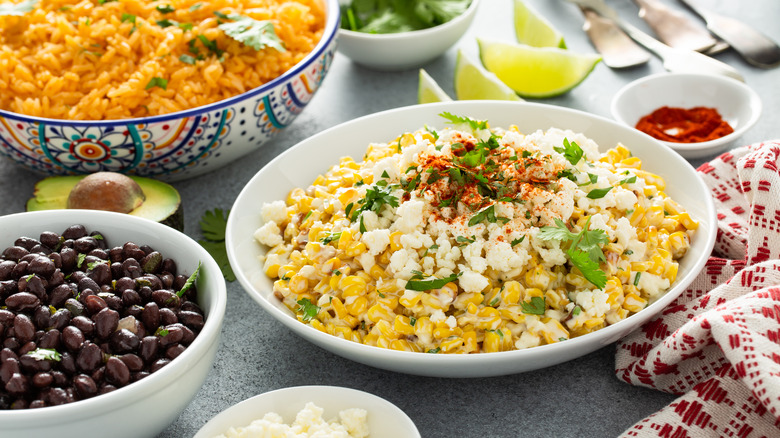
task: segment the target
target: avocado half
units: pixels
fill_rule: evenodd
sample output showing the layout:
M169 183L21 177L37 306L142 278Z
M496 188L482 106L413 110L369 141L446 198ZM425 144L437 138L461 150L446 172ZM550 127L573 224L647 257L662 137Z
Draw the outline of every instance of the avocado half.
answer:
M132 210L128 214L145 218L162 223L183 232L183 212L181 206L181 198L179 192L169 184L149 178L127 175L140 186L144 194L145 199L141 205ZM33 197L28 200L26 206L26 211L35 211L59 209L66 209L69 195L76 184L88 175L77 175L75 176L54 176L45 178L37 182L34 187Z

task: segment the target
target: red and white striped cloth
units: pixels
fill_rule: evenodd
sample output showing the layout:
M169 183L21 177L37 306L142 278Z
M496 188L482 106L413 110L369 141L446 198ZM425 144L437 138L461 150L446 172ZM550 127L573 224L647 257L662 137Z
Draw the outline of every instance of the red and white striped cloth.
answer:
M701 273L684 293L657 317L618 343L616 358L616 376L626 382L680 395L674 402L626 430L621 437L780 437L780 170L780 140L737 148L696 169L712 191L718 214L718 232L714 252Z

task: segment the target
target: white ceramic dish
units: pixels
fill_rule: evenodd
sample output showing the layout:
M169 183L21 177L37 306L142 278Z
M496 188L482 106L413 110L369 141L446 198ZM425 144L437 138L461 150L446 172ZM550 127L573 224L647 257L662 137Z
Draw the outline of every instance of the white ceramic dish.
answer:
M404 373L441 377L476 377L511 374L549 366L584 355L619 339L651 318L680 294L702 268L714 244L716 221L714 205L708 190L689 163L670 149L641 132L606 119L570 109L534 103L498 101L457 101L399 108L360 118L332 128L301 142L272 161L250 180L235 201L227 224L226 241L230 262L242 286L268 313L305 339L344 357L372 366ZM667 183L667 193L685 207L701 223L688 254L681 261L677 279L670 291L642 312L599 331L563 342L518 351L469 355L428 354L393 351L364 345L331 336L299 322L272 294L272 281L266 277L258 258L265 250L253 240L252 234L262 223L260 213L263 203L285 198L293 187L308 187L316 176L323 173L342 156L362 157L369 142L387 141L404 132L419 129L426 124L437 129L445 126L444 120L437 115L443 111L487 120L495 127L515 124L524 132L557 127L584 133L596 141L603 150L622 142L643 160L643 168L663 176Z
M420 434L413 422L404 412L390 402L369 393L353 389L329 386L300 386L276 390L255 396L230 407L213 418L198 431L194 438L212 438L227 431L231 427L244 427L254 420L261 418L268 412L275 412L283 417L286 424L291 424L295 419L296 414L304 407L307 402L312 402L324 409L323 417L326 421L337 416L339 411L351 408L365 409L368 413L368 422L371 438L419 438Z
M150 438L156 436L176 419L193 398L202 385L213 364L218 346L226 304L226 286L220 270L213 258L196 242L187 236L167 226L145 219L113 212L86 210L52 210L0 216L0 248L11 246L16 238L23 236L37 238L42 231L61 232L72 224L84 224L89 231L99 231L104 234L109 246L121 245L129 241L152 246L162 254L175 260L181 273L192 273L201 261L201 270L197 283L200 305L206 315L204 327L198 336L183 353L164 367L142 380L103 395L63 405L36 409L0 411L0 436L34 438L109 436L113 438Z
M395 71L418 67L439 56L455 44L467 30L474 19L480 0L473 0L468 9L461 15L447 22L432 28L408 32L389 34L371 34L343 29L339 29L337 50L357 63L376 70ZM340 0L340 4L348 4L350 0Z
M661 73L639 79L626 85L614 96L611 106L612 115L619 122L633 128L640 118L663 106L689 108L699 106L716 108L724 119L732 126L735 132L715 140L697 143L685 143L663 142L685 158L698 158L713 155L724 150L756 123L762 111L762 104L758 94L745 84L726 77L702 74L680 73Z

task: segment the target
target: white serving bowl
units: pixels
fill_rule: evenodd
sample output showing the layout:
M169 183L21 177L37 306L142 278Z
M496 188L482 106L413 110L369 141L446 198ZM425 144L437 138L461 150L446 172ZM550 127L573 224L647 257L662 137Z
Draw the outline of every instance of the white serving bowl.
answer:
M150 245L164 256L176 261L179 273L191 274L201 262L201 270L197 283L199 303L206 316L204 327L197 337L183 353L167 365L143 379L111 392L88 399L62 405L35 409L0 411L0 436L34 438L109 436L113 438L150 438L156 436L174 421L191 401L202 385L214 361L219 342L226 304L226 286L220 270L213 258L195 241L170 227L145 219L113 212L86 210L53 210L0 216L0 245L4 248L13 245L14 240L21 236L38 237L42 231L61 232L72 224L83 224L89 230L103 233L110 247L121 245L129 241Z
M575 110L535 103L498 101L456 101L404 107L367 116L337 126L305 140L283 153L258 172L246 185L235 201L227 224L226 243L230 262L243 289L271 315L303 338L339 355L374 367L411 374L441 377L478 377L511 374L550 366L584 355L619 339L649 320L677 297L702 269L713 247L717 228L714 204L709 191L690 164L672 150L643 133L610 120ZM430 354L395 351L364 345L328 335L300 322L273 294L273 283L264 273L262 264L257 258L267 250L253 240L253 232L263 224L260 213L263 203L284 199L292 188L310 186L316 176L324 173L343 156L362 157L369 143L387 141L404 132L411 132L426 125L436 128L445 126L444 120L437 115L444 111L489 121L493 127L507 127L513 123L526 133L553 127L564 128L583 133L597 142L604 151L621 142L643 161L643 169L656 173L665 178L669 195L683 206L700 224L688 254L680 261L678 277L668 292L639 313L596 332L562 342L521 350L493 353L462 355Z
M639 79L624 86L613 98L611 106L612 115L618 122L633 128L641 118L664 106L687 108L702 106L715 108L734 130L731 134L712 141L693 143L662 142L686 158L699 158L712 155L724 150L756 123L762 111L762 104L758 94L745 84L727 77L703 74L687 73L661 73Z
M419 438L420 434L413 422L403 411L388 401L369 393L349 388L330 386L298 386L267 392L250 398L228 408L213 418L200 429L194 438L212 438L227 431L231 427L245 427L254 420L262 418L266 413L274 412L280 415L288 425L294 421L298 412L303 409L307 402L311 402L324 409L323 418L327 421L338 416L339 412L346 409L357 408L365 409L368 414L367 420L371 438Z
M356 63L376 70L397 71L418 67L441 55L456 43L464 34L474 19L480 0L473 0L468 9L461 15L445 23L431 28L407 32L387 34L372 34L342 29L338 30L338 51ZM351 0L340 0L340 4L348 4Z

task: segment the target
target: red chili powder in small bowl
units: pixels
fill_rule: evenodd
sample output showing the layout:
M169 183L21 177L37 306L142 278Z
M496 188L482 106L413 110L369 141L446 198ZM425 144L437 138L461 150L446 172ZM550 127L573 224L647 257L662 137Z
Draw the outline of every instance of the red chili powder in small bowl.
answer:
M694 107L689 109L664 106L643 117L636 124L635 128L659 140L680 143L694 143L710 141L728 135L735 130L724 120L716 109L707 107Z

